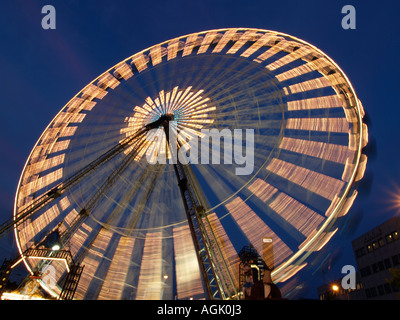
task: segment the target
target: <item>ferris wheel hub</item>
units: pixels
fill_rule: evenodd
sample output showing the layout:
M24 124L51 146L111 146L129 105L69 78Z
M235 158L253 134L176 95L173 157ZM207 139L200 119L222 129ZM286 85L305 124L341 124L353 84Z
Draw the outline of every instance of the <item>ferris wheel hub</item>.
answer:
M157 120L150 123L144 126L149 130L154 129L155 129L165 124L168 124L169 122L174 120L174 115L172 114L163 114L165 115L161 115Z

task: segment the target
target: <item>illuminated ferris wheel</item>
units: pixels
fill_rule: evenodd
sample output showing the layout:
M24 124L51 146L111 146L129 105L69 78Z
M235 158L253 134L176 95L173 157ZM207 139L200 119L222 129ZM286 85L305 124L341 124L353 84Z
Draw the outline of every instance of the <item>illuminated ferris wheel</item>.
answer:
M345 74L327 55L307 42L279 32L242 28L213 30L187 35L164 42L133 55L106 71L85 87L66 104L46 128L28 158L18 185L13 223L17 244L26 266L32 272L40 266L40 259L31 259L26 252L49 245L52 251L68 250L74 262L85 266L75 293L75 299L177 299L204 298L228 299L237 297L240 290L239 268L241 247L251 244L271 269L274 283L284 282L307 265L307 257L324 246L338 229L340 218L347 213L357 194L355 187L365 172L366 156L361 153L368 140L363 108ZM55 270L56 285L46 289L54 295L60 295L68 271L65 262L55 258L49 261ZM219 142L210 144L215 137L206 136L210 132L218 133ZM201 149L205 141L210 142L209 148Z

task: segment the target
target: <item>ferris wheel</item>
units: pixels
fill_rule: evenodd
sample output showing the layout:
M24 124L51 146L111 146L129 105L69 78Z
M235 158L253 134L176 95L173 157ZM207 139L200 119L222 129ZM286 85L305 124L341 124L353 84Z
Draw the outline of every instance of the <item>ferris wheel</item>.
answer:
M22 173L16 194L13 227L21 256L29 250L50 244L54 250L67 249L74 261L85 266L75 293L75 299L190 299L207 298L228 299L237 297L240 290L239 268L241 247L251 244L271 269L274 282L285 282L307 265L307 257L322 248L340 227L340 220L349 210L357 194L355 187L364 174L367 158L361 151L368 141L367 127L363 122L364 110L349 80L336 63L313 45L292 36L274 31L238 28L214 30L191 34L166 41L131 56L109 69L86 86L67 103L48 125L31 152ZM51 261L57 285L45 289L57 296L68 271L60 258ZM39 266L39 259L29 259L28 254L24 262L30 272Z

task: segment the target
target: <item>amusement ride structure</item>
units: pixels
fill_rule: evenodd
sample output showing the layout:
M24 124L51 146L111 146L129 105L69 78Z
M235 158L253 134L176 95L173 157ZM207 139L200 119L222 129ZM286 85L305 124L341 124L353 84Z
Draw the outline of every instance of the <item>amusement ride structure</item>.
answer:
M4 263L1 270L5 274L22 261L50 297L66 299L240 299L243 282L240 271L245 247L254 253L261 273L264 265L271 269L273 282L280 284L286 281L306 266L308 257L322 248L340 227L340 220L349 210L357 194L356 185L364 174L367 158L362 152L368 141L367 127L363 122L363 107L347 77L335 62L313 45L289 35L267 30L236 28L215 30L191 34L166 41L128 57L99 76L86 86L63 107L43 132L26 161L17 189L13 218L1 225L1 236L13 230L19 251L17 258ZM40 277L45 269L53 271L51 285Z

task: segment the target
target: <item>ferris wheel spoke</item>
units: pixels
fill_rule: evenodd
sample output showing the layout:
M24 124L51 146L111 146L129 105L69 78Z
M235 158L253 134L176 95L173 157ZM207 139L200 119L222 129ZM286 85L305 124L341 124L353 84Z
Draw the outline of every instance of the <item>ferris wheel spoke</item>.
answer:
M93 211L100 202L109 189L115 184L116 180L131 163L145 141L145 139L141 139L134 144L135 152L131 152L126 156L124 158L118 167L105 179L103 183L97 191L92 196L86 203L82 209L80 210L79 214L68 230L64 231L62 238L64 242L68 241L72 233L76 231L83 222L91 215Z
M112 238L112 233L104 228L101 228L95 232L91 232L91 239L85 245L80 248L79 252L75 255L74 260L90 268L94 272L105 271L101 267L102 258L106 257L105 256L105 252ZM90 285L93 279L88 273L83 273L80 280L78 288L76 293L78 298L86 297L86 292Z
M102 285L99 295L99 300L116 300L121 299L128 274L131 260L133 255L133 249L135 244L136 238L121 237L120 236L118 240L118 244L114 254L111 259L111 263L106 276Z
M200 181L213 181L213 183L209 183L208 186L212 191L212 195L218 199L217 204L208 208L207 213L212 212L218 207L228 200L234 194L236 190L233 189L231 185L226 182L225 180L217 179L219 176L214 168L210 166L196 165L194 171L199 173L199 177ZM215 203L215 201L212 202Z
M345 183L340 180L294 164L274 158L267 167L267 170L274 173L284 179L304 188L310 192L318 195L331 201L342 189Z
M249 201L259 208L267 203L268 207L268 220L274 221L275 225L287 230L286 232L293 238L295 238L300 242L304 241L306 237L320 225L324 219L322 215L316 212L305 203L303 203L286 193L277 188L262 179L258 178L247 188L251 195L243 201L251 200ZM261 211L258 208L256 212ZM256 198L252 198L254 194Z
M260 253L260 255L267 258L265 262L274 261L273 265L268 267L272 267L275 265L280 263L292 253L292 251L283 240L276 235L269 226L266 225L258 216L240 197L236 197L236 198L224 205L247 238ZM272 252L268 252L268 249L262 246L262 241L263 237L273 238L274 247L274 256L271 257Z
M18 225L30 217L43 207L46 206L60 196L87 175L98 167L102 165L121 152L137 138L149 130L148 128L144 128L132 137L126 139L121 143L112 148L100 157L93 161L73 175L65 180L55 187L46 193L38 197L26 207L18 213L13 220L7 221L0 226L0 237L4 236L12 227Z
M147 166L144 170L135 173L134 177L129 177L130 182L128 191L124 186L123 196L120 201L117 202L115 207L109 215L104 215L104 222L102 222L97 218L95 218L97 222L106 228L112 228L112 226L116 226L122 223L126 224L126 222L120 222L124 212L131 203L138 193L143 190L143 186L146 185L150 178L149 178L154 170L151 166Z
M213 70L206 73L208 74L203 74L196 79L202 79L203 82L197 85L200 88L202 88L216 99L222 95L222 97L228 93L232 96L239 95L239 96L246 92L243 88L244 82L231 80L232 82L228 85L224 80L228 78L229 80L233 70L243 65L243 69L240 74L236 74L236 77L244 78L248 85L247 85L250 90L255 91L263 89L265 90L266 86L265 82L260 82L259 75L251 75L255 68L259 68L258 64L250 65L246 65L243 61L235 62L233 66L229 65L229 60L227 63L228 67L220 66L217 68L207 65L207 70ZM220 84L224 82L224 87Z
M233 82L229 85L224 84L225 86L220 85L216 84L214 88L210 90L211 92L215 91L216 92L212 95L216 101L221 101L222 103L224 99L232 99L239 100L244 97L247 98L251 97L250 94L253 93L257 97L256 100L263 100L271 102L277 97L278 97L281 90L277 85L277 83L271 80L267 80L267 82L258 82L261 80L256 78L253 82L250 78L246 86L243 83ZM219 80L222 81L222 79Z
M82 211L86 212L86 214L90 214L95 208L110 188L112 188L115 183L117 178L127 169L134 159L137 154L138 154L145 143L146 139L141 139L138 143L130 146L134 150L124 157L124 158L114 171L104 180L104 182L97 191L90 199L83 208Z
M136 229L141 217L142 216L152 194L155 187L158 182L158 179L161 173L163 165L156 165L156 169L152 171L150 175L146 180L145 187L142 198L138 206L135 206L135 214L130 216L129 220L126 224L128 230L132 231Z
M230 103L235 102L242 107L246 109L251 109L257 102L262 103L269 104L276 103L276 96L279 96L280 89L272 86L269 91L267 86L264 82L262 87L259 83L252 85L254 84L249 83L248 86L238 85L236 81L231 86L227 86L227 88L220 88L219 92L213 95L213 102L217 103L221 108L227 108L227 109L231 108ZM265 108L264 112L270 112L271 110ZM256 96L257 98L252 100L252 94L254 94L253 97ZM239 112L244 112L244 110L240 109ZM257 92L263 90L262 93ZM221 111L226 111L223 109L221 109ZM218 85L215 86L218 88Z
M316 219L311 221L318 221L318 214L312 215L311 210L305 205L283 192L279 191L271 185L265 184L264 187L275 189L276 192L268 197L254 190L254 184L245 189L243 193L239 195L246 204L248 208L255 212L258 216L274 233L278 237L294 252L297 248L299 243L303 242L311 231L307 229L310 223L306 218L312 217ZM260 180L255 180L256 185L259 185ZM323 217L321 216L318 224L323 221ZM253 194L251 190L255 191ZM262 212L265 214L260 214Z

